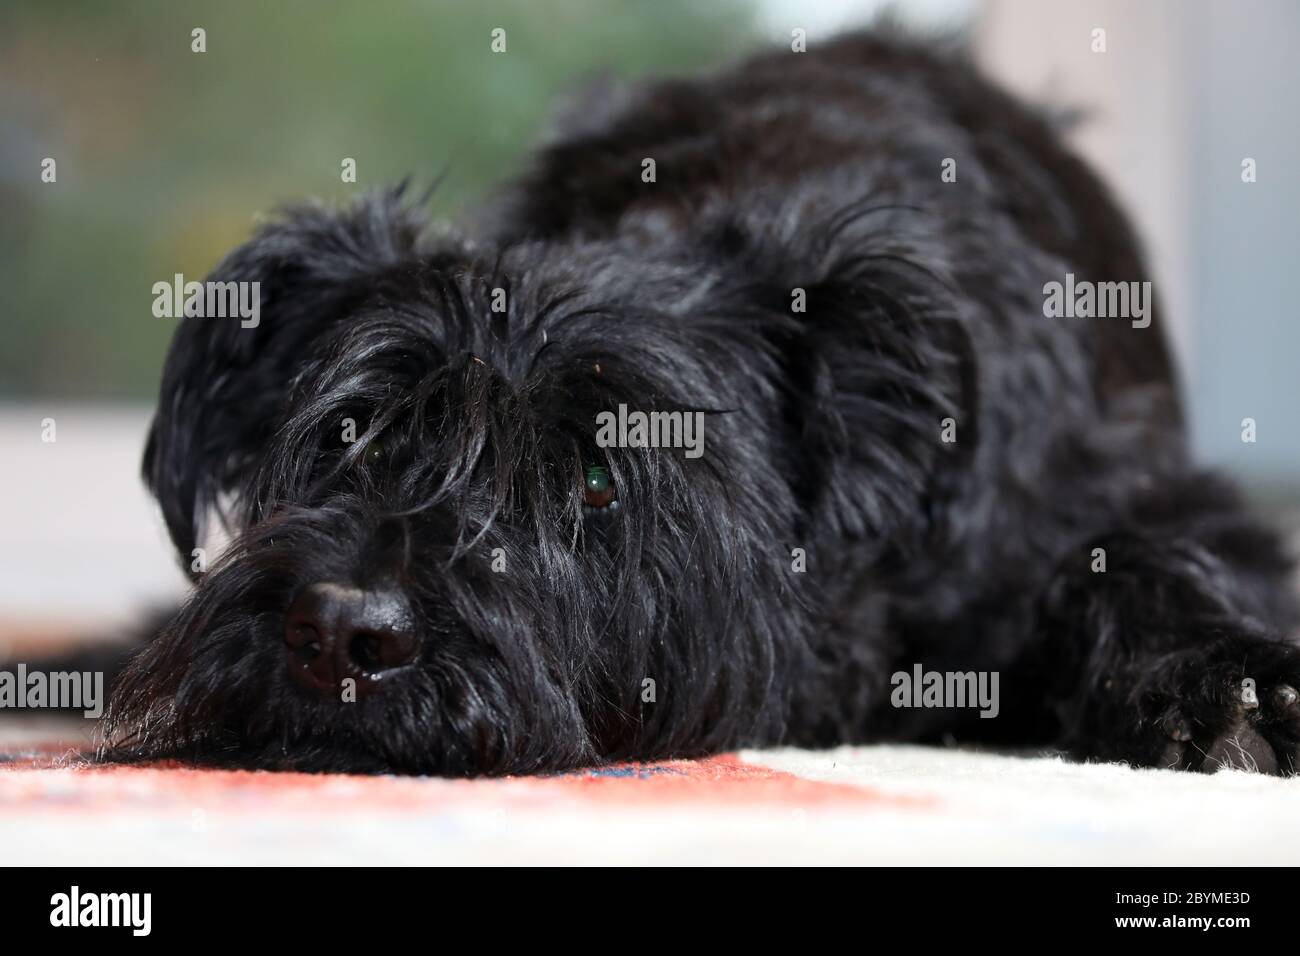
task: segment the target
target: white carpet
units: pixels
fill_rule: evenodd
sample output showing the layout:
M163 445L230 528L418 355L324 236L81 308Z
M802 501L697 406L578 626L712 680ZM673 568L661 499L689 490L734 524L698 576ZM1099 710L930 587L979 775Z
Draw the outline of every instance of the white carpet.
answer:
M858 859L901 864L1232 864L1243 865L1300 863L1300 779L1280 779L1227 771L1208 776L1107 764L1081 765L1054 758L1026 758L914 747L845 748L825 754L786 750L745 756L808 779L854 783L893 795L931 798L936 802L928 812L856 820L849 830Z
M473 781L205 772L171 768L93 770L14 764L0 771L0 841L8 863L39 864L889 864L904 865L1293 864L1300 859L1300 831L1295 812L1300 782L1228 772L1207 776L913 747L880 746L815 753L793 750L744 753L741 757L572 774L556 778Z

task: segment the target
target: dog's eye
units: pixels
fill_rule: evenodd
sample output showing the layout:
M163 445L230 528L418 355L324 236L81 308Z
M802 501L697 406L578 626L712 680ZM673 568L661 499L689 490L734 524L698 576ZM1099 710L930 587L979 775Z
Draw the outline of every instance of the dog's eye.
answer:
M617 497L615 487L610 477L607 469L601 466L589 466L586 470L584 481L584 502L587 507L598 509L605 508L616 503Z
M376 465L382 461L385 455L385 451L381 442L376 440L369 443L363 454L363 461L368 466L372 466Z

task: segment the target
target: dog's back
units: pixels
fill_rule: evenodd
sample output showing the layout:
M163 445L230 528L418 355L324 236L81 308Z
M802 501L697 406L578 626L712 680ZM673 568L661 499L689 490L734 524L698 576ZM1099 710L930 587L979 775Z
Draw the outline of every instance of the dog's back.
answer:
M1113 634L1067 637L1079 628L1126 628L1122 621L1077 620L1108 598L1096 591L1055 604L1082 570L1094 575L1109 536L1174 539L1234 566L1211 603L1246 601L1236 611L1283 630L1294 620L1278 544L1241 514L1232 490L1188 463L1176 385L1158 306L1133 230L1104 185L1062 144L1060 124L988 83L960 50L883 30L846 35L801 54L778 48L735 69L621 89L601 88L576 103L502 207L495 238L615 250L630 261L665 264L630 271L620 285L628 300L666 301L684 323L732 295L740 326L754 304L789 307L794 290L806 294L808 342L786 342L790 393L785 413L797 424L810 538L839 569L820 569L829 606L822 638L836 670L795 705L794 737L824 743L883 733L928 734L951 731L1023 742L1111 732L1079 729L1088 706L1070 699L1108 666L1094 654L1142 655ZM944 671L1000 670L1012 677L1003 721L955 720L951 711L899 709L860 688L888 656ZM1073 290L1116 286L1132 298L1124 314L1073 314ZM1143 565L1108 570L1134 579L1196 570L1164 566L1159 544ZM1151 614L1179 615L1150 584ZM695 282L689 289L667 265L686 263ZM1084 751L1133 754L1088 740ZM1050 287L1071 300L1053 314ZM1137 711L1105 719L1141 723Z

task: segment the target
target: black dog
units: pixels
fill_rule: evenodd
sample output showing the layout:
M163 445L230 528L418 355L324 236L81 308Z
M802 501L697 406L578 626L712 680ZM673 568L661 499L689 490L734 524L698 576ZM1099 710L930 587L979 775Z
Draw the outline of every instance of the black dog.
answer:
M117 683L106 727L110 759L166 756L255 767L463 774L551 771L602 761L702 754L747 745L950 739L1056 746L1079 757L1208 770L1229 763L1289 773L1300 746L1300 651L1285 639L1297 620L1279 542L1245 516L1232 491L1189 465L1160 319L1048 317L1044 292L1050 282L1136 282L1147 278L1131 230L1103 187L1059 142L1050 123L984 82L960 57L880 33L847 36L805 54L773 51L726 73L600 93L583 103L470 237L429 239L415 204L390 191L340 211L293 209L220 264L212 280L261 283L261 324L189 316L173 341L143 468L186 567L214 508L236 533L232 547ZM998 673L1002 698L996 720L958 709L893 707L891 673L924 670ZM703 456L678 448L604 447L596 418L620 408L705 413Z

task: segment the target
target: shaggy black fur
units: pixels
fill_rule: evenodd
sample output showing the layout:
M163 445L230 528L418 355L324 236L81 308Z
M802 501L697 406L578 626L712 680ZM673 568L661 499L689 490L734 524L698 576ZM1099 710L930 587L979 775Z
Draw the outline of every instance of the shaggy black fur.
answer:
M1043 284L1065 278L1128 282L1147 278L1132 232L1105 189L1060 143L1050 123L982 80L960 56L880 33L847 36L803 54L772 51L725 73L599 92L577 103L531 168L465 236L432 238L401 190L370 196L341 211L296 207L233 253L211 278L262 283L262 324L247 330L235 319L185 318L168 357L144 468L185 566L214 508L237 534L228 555L202 576L181 614L133 661L116 688L106 726L111 759L168 756L257 767L474 774L552 771L607 760L703 754L744 745L824 745L884 738L1058 745L1077 756L1206 769L1231 761L1288 772L1300 746L1300 650L1283 640L1297 621L1279 543L1245 516L1232 491L1189 464L1160 317L1143 330L1124 319L1046 319ZM419 656L352 703L295 682L294 612L305 589L321 581L395 599ZM632 409L706 409L706 453L596 447L595 415L623 403ZM930 670L1000 672L1001 714L893 708L889 675L918 663ZM602 508L584 501L585 468L607 467L618 504ZM944 158L957 159L958 182L940 180ZM341 441L344 418L357 421L357 442ZM1106 549L1106 572L1090 569L1096 547ZM643 159L656 160L656 182L642 181ZM494 289L504 289L507 312L492 311Z

